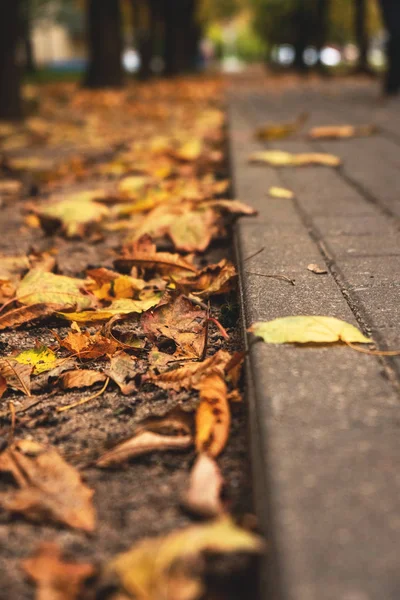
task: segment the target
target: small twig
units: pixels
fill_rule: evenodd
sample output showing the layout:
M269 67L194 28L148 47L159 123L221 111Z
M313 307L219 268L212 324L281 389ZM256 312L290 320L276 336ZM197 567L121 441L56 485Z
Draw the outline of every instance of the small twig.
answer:
M295 280L291 279L288 277L284 275L264 274L254 272L246 271L245 270L246 274L247 274L259 276L261 277L272 278L285 281L289 283L294 286L295 284Z
M357 351L368 355L379 356L399 356L400 354L400 350L389 350L387 351L373 350L362 348L353 344L350 342L345 342L348 346Z
M243 262L245 262L253 258L265 250L265 247L263 247L257 251L249 256L245 258Z
M220 332L223 338L225 339L229 339L229 335L225 329L217 319L213 317L209 317L208 316L207 321L213 323L217 328Z
M100 396L106 389L111 378L107 377L106 381L103 387L96 393L91 396L86 398L82 398L82 399L74 403L64 406L55 408L57 412L63 412L84 404Z

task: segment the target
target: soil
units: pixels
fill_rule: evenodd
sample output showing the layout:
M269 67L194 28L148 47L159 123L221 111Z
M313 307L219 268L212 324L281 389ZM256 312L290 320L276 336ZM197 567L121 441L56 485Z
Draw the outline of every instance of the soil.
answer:
M35 591L21 570L21 561L33 553L40 541L56 541L62 549L66 558L103 564L117 553L126 550L136 541L146 536L160 535L192 523L194 519L181 507L181 497L187 487L188 475L195 458L194 450L175 452L156 452L133 460L124 467L103 470L93 467L93 459L118 441L131 436L135 424L148 416L163 415L176 405L192 412L197 401L193 393L161 390L150 384L139 385L136 393L125 396L111 383L101 396L72 411L57 413L55 408L93 394L99 387L85 391L64 392L51 386L29 398L17 393L7 393L1 406L0 429L1 441L6 443L10 425L8 402L12 399L18 412L15 438L30 438L53 445L67 461L79 468L89 486L95 490L94 500L98 516L98 526L92 535L51 525L36 525L0 511L0 563L1 579L0 600L33 600ZM23 202L4 200L0 210L0 250L2 254L13 255L35 250L57 249L57 269L60 274L82 277L87 267L112 266L112 260L121 243L117 233L94 242L68 240L59 236L46 236L41 229L28 228L24 223ZM218 461L225 480L229 511L242 522L252 511L246 403L232 403L232 426L228 444ZM208 572L215 591L210 593L209 598L255 598L255 576L247 562L243 569L239 559L239 568L226 568L223 563L214 562ZM51 318L19 329L0 332L1 355L33 347L37 342L47 345L56 343L55 332L62 337L70 328ZM241 350L242 342L235 292L230 297L212 301L212 313L226 327L231 339L225 341L216 329L210 330L207 355L211 355L219 349ZM207 263L230 255L230 234L226 239L212 246L203 258ZM135 321L129 321L120 327L124 330L135 330ZM92 585L96 597L109 597L100 592L97 584ZM36 190L28 179L25 183L26 193ZM90 363L90 368L102 368L101 360ZM4 480L0 485L0 493L10 484ZM64 192L76 191L76 186L69 186ZM101 187L101 181L96 180L95 187ZM87 181L82 187L94 187Z

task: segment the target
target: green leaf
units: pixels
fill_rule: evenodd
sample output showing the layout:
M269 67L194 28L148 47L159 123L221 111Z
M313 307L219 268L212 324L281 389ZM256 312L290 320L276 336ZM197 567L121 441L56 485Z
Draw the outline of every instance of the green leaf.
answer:
M33 348L23 351L13 358L19 363L32 366L33 368L33 374L39 374L50 370L56 366L57 358L56 354L50 349L45 346L41 346L36 348Z
M40 303L58 305L58 309L75 308L82 310L88 308L92 305L92 299L87 295L82 294L81 289L84 285L84 280L58 275L38 269L33 269L27 273L18 287L16 296L18 301L23 305L42 304Z
M366 337L354 326L336 318L323 316L289 316L291 317L278 318L268 322L256 322L248 329L257 336L262 338L265 342L278 344L289 343L328 343L340 341L351 343L371 343L371 340Z

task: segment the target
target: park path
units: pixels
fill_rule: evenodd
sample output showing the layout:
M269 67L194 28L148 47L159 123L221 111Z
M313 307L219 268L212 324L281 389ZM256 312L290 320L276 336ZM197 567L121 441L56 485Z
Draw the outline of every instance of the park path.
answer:
M275 80L254 81L239 79L233 82L229 92L231 157L236 196L260 211L256 219L239 221L236 236L245 324L292 315L326 315L345 319L371 335L379 349L400 349L400 176L400 99L385 105L378 101L378 87L368 82L313 81L306 83ZM400 596L400 578L398 544L400 529L400 480L399 391L400 357L379 357L358 353L345 346L305 347L275 346L259 343L250 346L248 373L257 510L271 544L264 584L271 600L394 600ZM295 152L328 152L338 155L344 164L338 169L324 167L280 168L248 164L249 154L267 148ZM310 142L304 134L313 125L377 123L379 131L375 136L338 141ZM286 139L267 143L255 141L254 130L266 122L288 122L304 111L310 115L302 131ZM267 197L270 186L288 187L296 194L293 200ZM327 269L328 273L320 276L306 269L311 262ZM295 286L263 275L279 274L295 280Z

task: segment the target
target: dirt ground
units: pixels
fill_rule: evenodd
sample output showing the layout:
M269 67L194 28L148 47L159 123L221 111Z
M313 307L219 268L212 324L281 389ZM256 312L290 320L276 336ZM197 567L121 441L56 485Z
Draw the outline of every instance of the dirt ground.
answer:
M103 564L117 553L125 550L142 537L164 534L193 522L193 518L182 508L181 499L188 483L188 475L195 459L194 449L177 452L156 452L131 460L127 465L113 469L98 469L93 464L94 459L121 439L129 438L135 425L147 416L163 416L176 405L191 413L196 405L197 399L194 392L163 390L149 383L140 384L141 374L145 374L146 364L143 358L136 392L124 397L115 385L110 385L101 396L72 411L57 413L55 408L93 394L93 390L61 391L50 382L44 390L36 391L30 398L11 392L3 399L0 415L0 440L6 444L10 426L8 402L13 400L17 413L15 436L52 444L69 463L79 468L87 484L95 490L94 500L98 516L98 525L93 535L52 525L30 523L22 518L0 512L0 569L1 573L0 600L31 600L36 593L21 569L21 561L32 554L40 541L57 541L67 558ZM87 268L112 267L113 259L121 245L121 235L115 232L95 242L88 242L83 239L66 239L59 235L47 235L39 228L28 228L24 222L23 202L32 191L40 194L32 200L39 204L43 198L28 177L25 181L25 192L19 201L3 200L0 210L0 254L11 255L57 249L57 272L64 275L82 277ZM232 403L232 425L227 447L218 460L226 484L224 494L228 501L229 512L241 522L252 513L252 498L247 433L246 403ZM56 342L55 332L62 337L70 329L55 319L49 318L39 323L0 332L0 348L2 355L33 347L37 343L51 345ZM242 338L235 291L212 301L212 315L218 318L231 337L226 341L216 328L210 329L207 357L222 349L233 351L242 349ZM255 598L255 573L248 570L227 568L223 562L214 564L209 574L214 584L223 586L209 598ZM218 261L223 257L232 258L231 239L232 233L230 229L226 238L216 242L197 260L204 264ZM133 318L116 327L121 332L137 332L137 320ZM90 180L76 186L63 187L64 194L91 186ZM0 493L9 487L10 481L4 477L0 483ZM102 360L90 363L90 368L102 369ZM89 593L102 597L97 585L93 585ZM101 187L101 180L96 180L95 187ZM87 331L94 332L96 328L88 326ZM219 177L227 174L225 166Z

